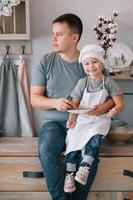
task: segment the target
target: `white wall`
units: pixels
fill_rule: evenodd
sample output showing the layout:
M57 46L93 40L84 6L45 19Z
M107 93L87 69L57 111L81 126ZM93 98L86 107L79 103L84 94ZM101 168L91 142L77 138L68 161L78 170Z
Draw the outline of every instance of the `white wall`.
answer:
M117 35L118 41L127 44L133 51L133 11L132 13L133 5L133 1L131 0L74 0L31 0L31 29L32 37L31 35L33 54L29 58L29 79L30 81L32 71L39 61L42 55L47 52L52 50L50 43L51 28L51 24L52 20L62 14L67 13L74 13L78 15L82 19L84 27L84 31L81 40L79 44L79 48L80 48L87 43L96 43L95 34L92 28L97 22L97 17L101 14L108 18L111 15L113 10L117 10L120 13L116 20L118 24L119 31ZM37 133L43 120L43 112L41 111L34 110L34 116L36 127Z

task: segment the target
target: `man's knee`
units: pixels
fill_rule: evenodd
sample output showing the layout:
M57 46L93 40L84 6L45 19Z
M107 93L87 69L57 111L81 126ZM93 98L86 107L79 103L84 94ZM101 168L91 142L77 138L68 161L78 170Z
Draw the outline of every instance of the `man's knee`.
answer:
M44 160L44 159L46 156L44 144L44 142L40 142L42 143L39 143L38 150L39 158L40 160Z
M58 149L55 145L50 143L46 141L42 141L39 145L38 149L39 153L39 159L42 161L46 163L50 161L50 160L54 160L57 159L60 153Z

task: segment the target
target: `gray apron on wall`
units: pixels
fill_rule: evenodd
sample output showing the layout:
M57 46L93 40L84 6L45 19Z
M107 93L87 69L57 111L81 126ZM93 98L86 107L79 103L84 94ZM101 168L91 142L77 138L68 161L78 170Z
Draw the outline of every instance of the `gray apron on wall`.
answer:
M10 136L8 137L16 136L20 136L21 133L20 128L19 109L18 99L17 88L18 87L17 80L17 66L11 64L9 58L4 58L3 61L2 65L0 67L0 131L2 136Z

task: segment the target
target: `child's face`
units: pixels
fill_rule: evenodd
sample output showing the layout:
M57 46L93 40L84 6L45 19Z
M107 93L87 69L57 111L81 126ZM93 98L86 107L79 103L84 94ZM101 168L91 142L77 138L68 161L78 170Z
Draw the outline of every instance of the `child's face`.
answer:
M88 57L90 58L86 58L83 62L83 65L85 73L91 77L97 77L101 76L103 71L103 67L104 67L102 62L99 60L95 58L91 57Z

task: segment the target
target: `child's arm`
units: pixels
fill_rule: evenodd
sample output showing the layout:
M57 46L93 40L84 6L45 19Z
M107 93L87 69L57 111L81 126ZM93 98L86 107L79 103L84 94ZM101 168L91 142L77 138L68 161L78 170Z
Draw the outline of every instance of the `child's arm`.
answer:
M124 104L124 99L123 94L118 94L120 95L113 96L112 99L114 100L115 106L108 112L108 116L111 117L113 117L123 110Z
M73 128L75 126L76 122L77 114L73 114L71 113L70 112L69 117L67 121L66 127L69 128ZM73 110L74 109L75 109L79 107L79 101L75 99L72 99Z
M66 127L69 128L73 128L75 126L76 122L77 114L74 114L70 113L69 115L69 119L67 121Z

